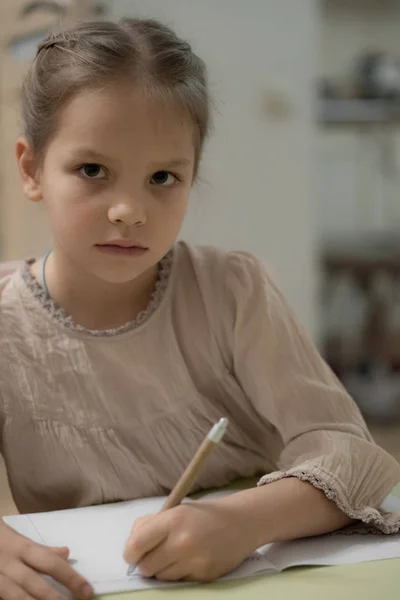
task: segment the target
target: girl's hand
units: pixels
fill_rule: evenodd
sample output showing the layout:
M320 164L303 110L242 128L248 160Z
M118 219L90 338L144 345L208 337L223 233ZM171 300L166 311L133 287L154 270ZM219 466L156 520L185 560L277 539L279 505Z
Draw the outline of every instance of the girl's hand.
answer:
M67 588L80 600L92 598L93 592L88 584L67 562L69 552L67 548L52 548L35 543L18 534L4 523L0 521L0 600L63 600L60 595L40 574L48 575Z
M257 548L256 543L247 532L243 511L239 515L224 498L212 501L201 501L182 505L158 514L145 517L136 521L125 548L124 558L129 564L138 565L139 571L144 577L155 577L160 580L171 581L180 580L210 582L234 569Z

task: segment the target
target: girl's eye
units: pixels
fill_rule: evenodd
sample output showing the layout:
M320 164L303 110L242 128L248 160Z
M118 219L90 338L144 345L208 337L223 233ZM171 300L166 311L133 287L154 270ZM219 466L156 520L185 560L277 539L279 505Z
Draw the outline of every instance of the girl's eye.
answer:
M151 178L151 184L166 187L173 185L177 180L177 177L171 173L167 171L159 171L155 173L154 173Z
M89 163L81 166L79 171L85 178L96 179L103 179L106 177L106 173L104 169L101 165L94 163Z

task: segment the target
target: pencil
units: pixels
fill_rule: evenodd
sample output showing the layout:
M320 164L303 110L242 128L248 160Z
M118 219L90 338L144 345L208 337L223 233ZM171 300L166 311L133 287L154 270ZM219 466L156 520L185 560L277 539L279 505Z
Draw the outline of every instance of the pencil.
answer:
M179 505L189 492L203 470L207 460L216 448L224 435L228 425L228 419L222 417L212 428L202 443L163 505L161 512Z
M163 505L160 512L163 512L180 504L189 492L198 477L203 470L206 462L209 457L216 448L224 435L228 425L228 418L221 418L211 429L185 470ZM137 565L129 565L127 575L132 576L137 573Z

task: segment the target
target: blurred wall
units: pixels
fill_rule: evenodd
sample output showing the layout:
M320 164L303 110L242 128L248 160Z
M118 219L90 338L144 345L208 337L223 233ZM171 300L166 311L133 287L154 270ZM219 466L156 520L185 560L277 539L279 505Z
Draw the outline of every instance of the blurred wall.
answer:
M323 128L318 132L317 149L317 179L318 231L322 239L327 236L335 239L344 236L356 236L370 233L397 232L400 226L400 122L398 118L381 126L372 120L360 125L349 122ZM354 71L357 61L365 51L385 50L400 61L400 0L321 0L321 15L319 41L321 50L318 56L318 75L330 80L342 87L343 94L349 93L354 85Z
M321 0L322 13L321 44L321 52L319 56L319 75L324 76L342 78L353 67L355 57L365 50L385 49L392 53L400 58L400 38L399 34L400 22L400 2L396 0Z
M160 18L189 39L208 65L212 92L216 100L215 131L207 147L201 174L202 178L193 195L192 208L183 234L190 241L217 245L226 248L244 248L257 254L271 266L290 302L303 323L312 334L316 334L315 291L316 281L313 176L313 151L314 138L312 85L315 73L316 49L317 2L313 0L200 0L113 0L109 2L112 17L141 15Z
M22 192L15 156L15 139L24 132L20 116L20 92L21 84L32 59L35 55L37 46L45 35L55 27L59 26L60 16L52 10L48 10L46 3L36 2L37 10L24 13L28 0L0 0L0 188L0 260L19 259L28 256L38 256L51 245L51 237L42 206L29 202ZM91 0L70 0L65 5L67 18L76 19L88 16Z

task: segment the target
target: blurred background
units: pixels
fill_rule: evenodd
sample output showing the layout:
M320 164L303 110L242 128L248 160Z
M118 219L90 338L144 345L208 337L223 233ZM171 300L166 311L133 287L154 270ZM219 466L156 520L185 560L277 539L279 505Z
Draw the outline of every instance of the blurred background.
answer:
M192 242L247 249L265 260L297 315L330 364L356 400L369 423L376 440L400 459L400 0L172 0L65 0L51 1L1 0L0 9L0 261L41 254L52 243L40 206L32 206L22 195L14 157L14 140L22 132L18 114L20 83L39 42L54 25L76 18L115 19L124 16L148 16L162 19L190 42L208 64L211 90L215 101L215 130L206 148L199 182L195 185L191 207L182 236Z

